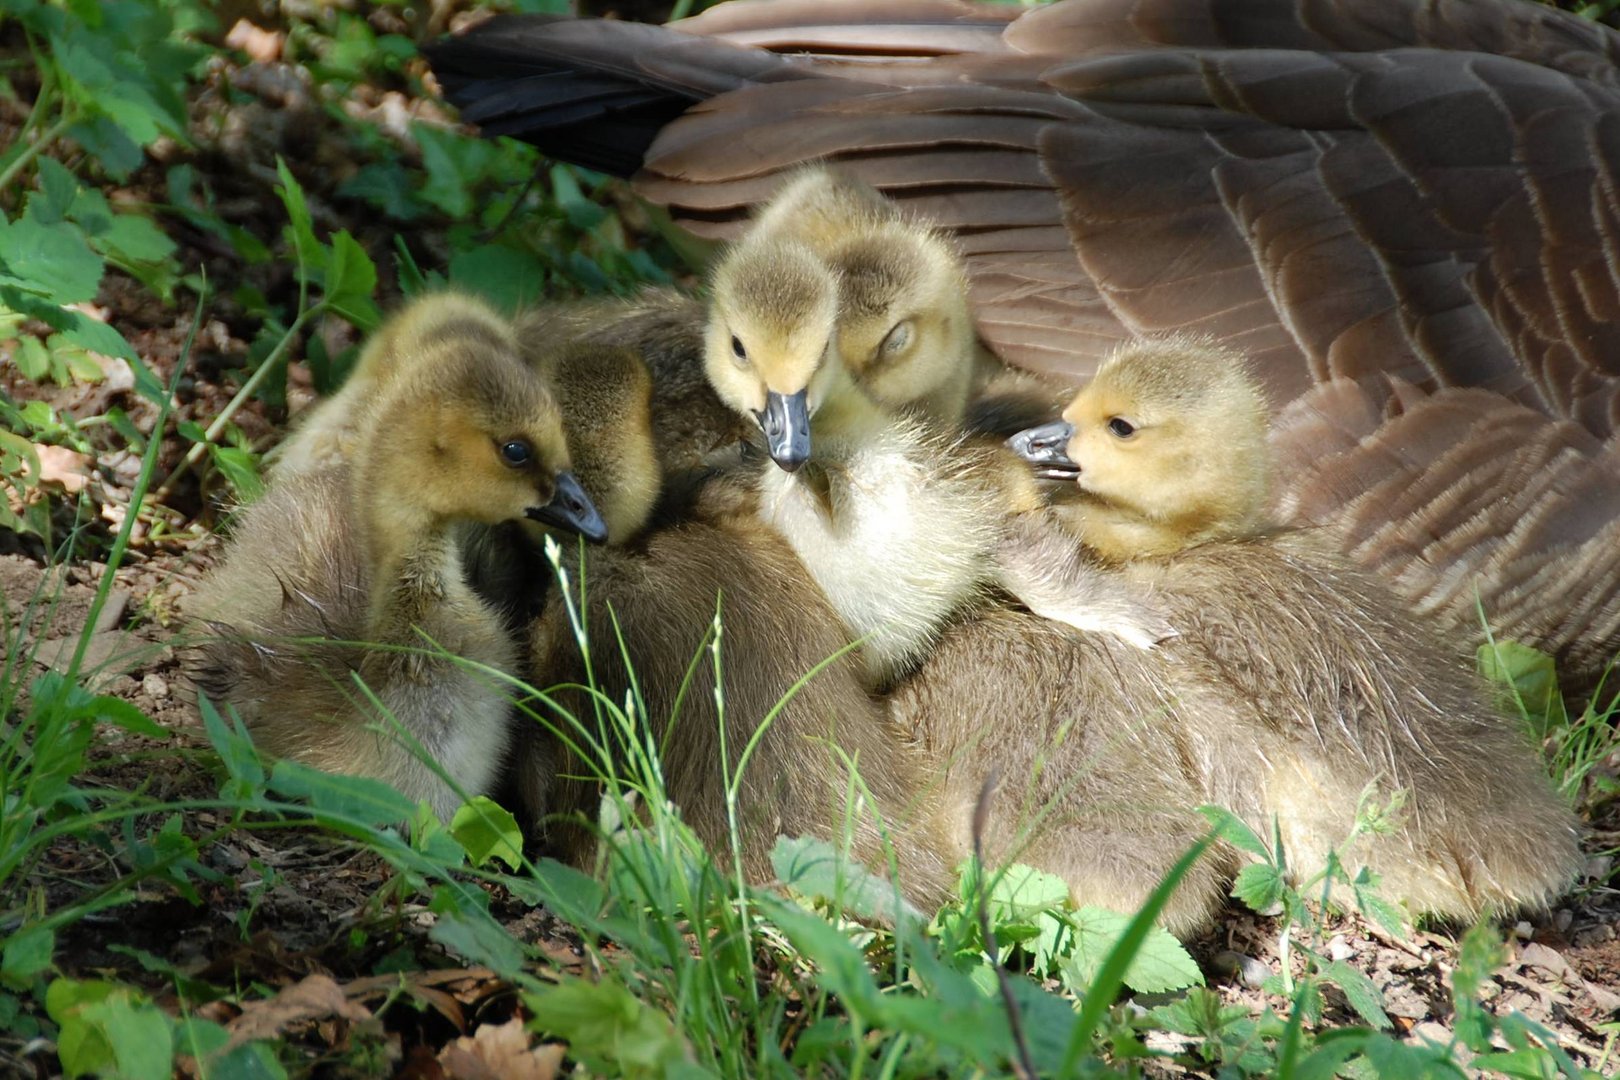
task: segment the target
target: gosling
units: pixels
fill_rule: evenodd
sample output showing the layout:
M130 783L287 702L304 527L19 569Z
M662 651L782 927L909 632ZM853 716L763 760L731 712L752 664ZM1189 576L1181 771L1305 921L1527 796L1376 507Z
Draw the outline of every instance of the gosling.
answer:
M492 524L528 517L599 540L604 522L573 476L557 404L521 354L508 322L466 296L440 295L415 302L386 326L355 389L322 432L339 432L329 456L276 472L265 495L242 514L223 561L194 598L192 612L208 635L196 657L195 680L200 690L235 707L262 749L329 771L382 779L447 818L467 795L489 791L509 745L508 694L502 679L519 671L518 654L495 609L471 592L462 569L457 528L468 522ZM397 738L389 715L409 738Z
M736 773L759 725L785 696L786 702L754 744L736 800L742 870L755 883L774 879L769 854L779 833L816 836L849 848L862 863L881 874L896 862L903 893L914 904L932 911L952 893L955 859L925 782L923 764L866 690L854 658L837 658L792 694L798 680L849 646L849 634L786 544L747 508L751 496L723 472L699 482L681 521L637 535L637 525L648 523L671 450L657 443L649 407L654 388L634 351L567 353L550 370L582 481L618 530L615 543L587 557L582 617L592 647L589 672L606 699L621 702L633 687L640 695L652 741L660 748L666 792L710 851L721 857L731 846L724 777ZM570 861L587 862L596 837L578 821L595 816L599 762L580 762L558 737L531 725L520 737L515 776L526 818L546 825L547 839ZM554 589L530 633L531 678L536 686L560 686L550 697L575 718L594 715L590 698L567 688L588 681L563 596ZM699 656L718 612L723 625L717 675L712 658ZM866 789L849 813L850 767L857 770ZM724 715L715 701L716 678L723 689ZM575 552L567 551L565 566L579 570ZM578 744L581 733L563 728Z
M1371 832L1342 854L1350 865L1358 856L1383 879L1384 891L1418 912L1466 918L1545 904L1565 889L1580 863L1577 821L1554 791L1526 735L1489 703L1460 649L1408 612L1376 581L1347 565L1313 535L1276 529L1265 518L1269 467L1264 400L1237 354L1196 341L1175 338L1126 348L1106 362L1057 423L1016 435L1011 444L1047 478L1061 480L1052 510L1080 543L1054 558L1078 557L1082 545L1117 567L1121 576L1153 591L1179 632L1163 649L1189 692L1239 720L1203 750L1204 789L1266 833L1275 814L1295 872L1309 877L1349 834L1366 789L1406 793L1403 819L1393 832Z

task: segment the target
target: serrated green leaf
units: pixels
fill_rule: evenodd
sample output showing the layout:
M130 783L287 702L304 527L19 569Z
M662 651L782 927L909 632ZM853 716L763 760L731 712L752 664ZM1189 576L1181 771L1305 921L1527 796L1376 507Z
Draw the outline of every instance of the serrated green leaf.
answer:
M1322 975L1336 984L1344 994L1348 1002L1362 1018L1375 1028L1383 1029L1392 1026L1382 1007L1382 996L1376 986L1366 974L1354 967L1341 961L1330 961L1321 967Z
M90 300L95 297L103 272L103 261L89 246L81 230L71 222L61 221L47 225L26 214L15 221L0 220L0 282L33 294L56 305L68 305Z
M7 309L38 319L59 331L68 341L81 348L107 356L115 356L128 360L135 373L137 389L153 401L151 386L161 387L121 334L110 326L74 308L65 308L42 296L24 291L15 284L3 281L5 274L0 270L0 309Z
M373 331L382 320L373 297L378 281L374 263L355 239L344 229L333 237L330 264L326 274L324 301L329 309L337 313L363 331Z
M144 157L141 147L128 136L110 116L95 115L72 125L66 133L67 137L78 143L102 171L115 179L123 180L143 163Z
M903 917L921 919L921 913L905 900L894 883L872 873L852 859L843 858L828 842L810 837L791 838L783 836L777 839L770 856L773 869L781 882L805 895L836 903L844 910L861 917L880 919L893 924Z
M91 245L110 257L116 257L130 263L158 263L170 258L177 251L177 245L151 220L134 213L121 213L113 215L107 230L90 236Z
M13 350L12 358L21 373L27 378L36 382L42 381L48 377L51 371L51 356L44 343L38 338L32 335L24 335L18 339L17 348Z
M1201 984L1202 975L1196 963L1175 938L1159 927L1150 927L1144 936L1124 975L1124 983L1140 992L1161 992ZM1074 936L1074 949L1063 967L1073 988L1082 990L1091 984L1110 953L1121 941L1131 920L1130 916L1087 905L1070 915Z
M288 214L289 222L286 230L305 273L312 276L327 265L328 257L327 248L315 237L312 218L302 189L282 158L277 157L277 174L281 182L275 189Z
M0 957L0 981L19 990L27 989L34 978L49 968L54 957L55 935L51 929L38 926L26 926L6 938Z
M285 797L305 800L315 810L358 821L365 825L380 827L405 822L413 816L415 804L386 783L369 777L333 775L288 759L275 762L268 783L270 789Z
M522 833L513 815L487 796L477 795L459 808L452 818L449 829L474 866L483 866L492 859L499 859L514 871L522 864Z
M62 220L66 215L80 189L80 181L63 165L50 157L41 157L37 167L37 177L40 187L40 191L29 199L29 213L42 223L49 224Z
M1384 899L1377 889L1377 878L1363 867L1351 884L1357 907L1363 915L1371 919L1387 932L1398 939L1405 940L1407 918L1403 909L1396 904Z
M1236 877L1231 894L1255 912L1265 912L1282 901L1287 890L1287 884L1275 867L1264 863L1252 863L1242 867Z
M1051 910L1061 910L1068 906L1070 895L1068 884L1060 877L1023 864L1014 864L990 878L992 886L989 899L994 908L1013 915L1022 915Z
M1240 817L1223 807L1206 804L1196 809L1220 833L1220 839L1266 862L1273 862L1273 854L1263 840Z

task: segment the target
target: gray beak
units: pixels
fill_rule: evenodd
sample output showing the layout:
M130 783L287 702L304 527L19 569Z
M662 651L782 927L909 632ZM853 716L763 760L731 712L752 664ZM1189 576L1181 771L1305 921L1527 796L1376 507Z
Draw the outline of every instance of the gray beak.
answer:
M1008 439L1005 445L1033 466L1035 474L1040 478L1058 480L1075 480L1082 469L1067 455L1067 447L1074 434L1073 425L1063 419L1024 430Z
M796 472L810 457L810 425L807 404L807 390L802 390L790 396L768 391L766 409L756 414L764 434L768 453L778 466L788 472Z
M600 514L573 474L565 471L557 474L553 499L543 507L529 509L526 514L531 519L576 533L593 543L603 543L608 537L607 527Z

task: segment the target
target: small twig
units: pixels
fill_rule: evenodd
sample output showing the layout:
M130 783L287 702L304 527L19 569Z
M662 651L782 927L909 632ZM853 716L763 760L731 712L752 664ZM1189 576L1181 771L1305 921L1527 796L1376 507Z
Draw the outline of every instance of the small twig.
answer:
M986 953L997 978L1000 991L1007 1012L1012 1038L1019 1057L1014 1070L1021 1080L1037 1080L1038 1075L1025 1034L1020 1010L1014 997L1009 979L999 960L998 951L989 916L983 849L983 838L991 799L998 780L998 773L993 770L983 783L976 803L972 823L973 850L978 882L978 917Z
M1362 930L1387 946L1398 949L1427 964L1432 964L1435 959L1415 944L1402 939L1388 932L1370 919L1361 919Z
M478 236L477 242L481 244L489 243L504 230L522 206L523 202L538 182L539 174L538 171L531 173L507 210L497 222Z
M204 440L193 444L181 461L164 480L154 494L154 499L160 501L169 495L177 481L196 465L234 417L258 389L283 354L313 316L324 310L318 306L302 312L294 321L282 338L204 432Z
M0 191L8 188L44 150L66 131L77 120L77 113L69 112L36 138L0 175Z

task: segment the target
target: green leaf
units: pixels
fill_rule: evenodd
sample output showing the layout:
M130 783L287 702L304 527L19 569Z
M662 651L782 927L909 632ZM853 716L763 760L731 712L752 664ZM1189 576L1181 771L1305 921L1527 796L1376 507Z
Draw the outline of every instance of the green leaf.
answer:
M377 284L377 272L374 264L364 249L345 229L333 236L331 261L325 277L325 304L364 332L374 330L381 321L381 315L373 299Z
M3 281L5 274L0 269L0 307L36 318L58 330L70 341L83 348L109 356L118 356L130 361L135 372L137 389L151 400L161 399L162 387L139 360L134 350L122 336L110 326L75 309L61 307L55 302L21 289L17 285Z
M388 784L370 777L333 775L289 759L281 759L275 763L268 782L269 789L285 797L306 800L314 810L357 821L365 825L379 827L405 822L413 816L415 804Z
M874 1015L881 1011L878 987L864 954L850 939L847 933L796 905L768 896L760 896L755 899L762 910L788 938L795 948L818 967L821 984L831 993L841 998L846 1009Z
M993 913L999 911L1009 915L1027 915L1052 910L1063 910L1069 905L1070 889L1062 878L1023 864L1014 864L992 878L990 901Z
M310 277L326 266L328 257L326 248L314 235L312 218L302 189L282 159L277 157L277 174L281 182L275 189L289 216L287 231L304 273Z
M51 356L44 343L37 337L25 334L18 339L18 345L13 354L13 360L22 374L31 381L40 382L47 378L51 371Z
M474 900L455 886L446 886L435 890L429 908L438 916L428 936L467 960L487 966L503 977L512 979L522 970L524 958L520 944Z
M235 1047L211 1060L206 1073L208 1080L287 1080L288 1074L285 1067L281 1063L272 1044L264 1041L252 1041Z
M264 486L259 470L257 457L250 451L237 447L230 447L208 444L209 458L244 504L253 501L262 493Z
M48 157L43 157L38 161L37 177L40 188L38 194L29 198L29 213L44 224L52 224L64 218L80 190L80 181L64 165Z
M1241 819L1224 807L1206 804L1197 808L1199 812L1219 834L1220 839L1268 863L1275 861L1273 853L1261 838Z
M1497 685L1505 705L1524 714L1538 738L1545 737L1551 729L1569 725L1568 717L1558 685L1553 657L1532 647L1509 640L1498 639L1481 644L1476 652L1478 669L1487 681Z
M90 234L91 245L110 257L116 257L130 263L158 263L168 259L177 251L177 245L151 220L134 213L120 213L113 216L105 232Z
M485 170L493 150L489 144L420 122L413 122L411 130L421 150L423 167L428 179L419 193L420 197L454 219L466 218L474 208L469 182L477 179Z
M13 221L0 220L0 282L44 298L56 305L68 305L90 300L95 297L103 272L103 261L89 246L81 230L65 220L46 226L30 214Z
M515 310L537 300L543 289L545 278L545 266L530 253L497 244L491 244L453 253L448 268L449 280L456 288L474 292L504 310Z
M1351 886L1357 908L1394 937L1404 940L1407 920L1405 913L1399 906L1383 898L1378 891L1379 877L1368 868L1362 867L1352 881Z
M1348 1002L1362 1018L1375 1028L1383 1029L1392 1026L1382 1007L1382 997L1380 991L1367 975L1358 969L1341 961L1330 961L1321 967L1322 975L1336 984L1343 992Z
M140 145L131 139L112 118L104 115L95 115L71 126L66 133L67 137L78 143L103 172L116 179L124 179L145 161Z
M238 717L233 713L229 723L220 715L206 695L198 693L198 707L210 742L226 769L228 778L220 791L226 799L253 804L263 795L266 778L262 760Z
M159 740L169 740L171 733L130 703L109 695L95 697L88 707L89 713L97 720L111 724L131 733Z
M1267 911L1282 901L1288 887L1282 876L1274 866L1264 863L1252 863L1242 867L1236 877L1231 894L1257 913Z
M1124 974L1125 984L1140 992L1155 993L1202 984L1202 975L1196 963L1176 939L1161 928L1155 926L1148 929ZM1071 915L1075 942L1072 954L1064 966L1074 988L1085 988L1092 983L1110 953L1122 940L1130 920L1130 916L1087 905Z
M172 1071L173 1043L169 1019L132 989L111 983L59 979L52 982L46 993L47 1012L59 1024L58 1053L66 1077L94 1074L138 1080L167 1080Z
M465 851L474 866L483 866L492 859L499 859L514 871L522 864L522 834L513 815L490 798L480 795L474 797L457 810L450 823L450 832Z
M894 925L903 917L921 919L923 915L902 897L896 884L872 873L851 858L844 858L826 841L808 837L792 838L780 836L770 855L773 870L782 883L805 895L833 902L843 910L863 918L879 919Z
M1219 830L1213 830L1192 846L1177 862L1131 918L1119 940L1099 969L1086 992L1065 1052L1061 1068L1064 1074L1072 1073L1079 1063L1082 1053L1090 1047L1092 1040L1121 986L1135 952L1153 929L1155 921L1175 890L1197 862L1203 858L1220 836Z
M555 987L522 995L531 1015L530 1029L568 1040L572 1052L594 1073L633 1076L662 1076L667 1068L690 1061L688 1051L668 1016L642 1001L617 982L606 980L594 983L570 978Z
M0 981L19 990L27 989L35 977L50 967L54 955L55 935L51 929L37 926L25 926L7 938L0 956Z

